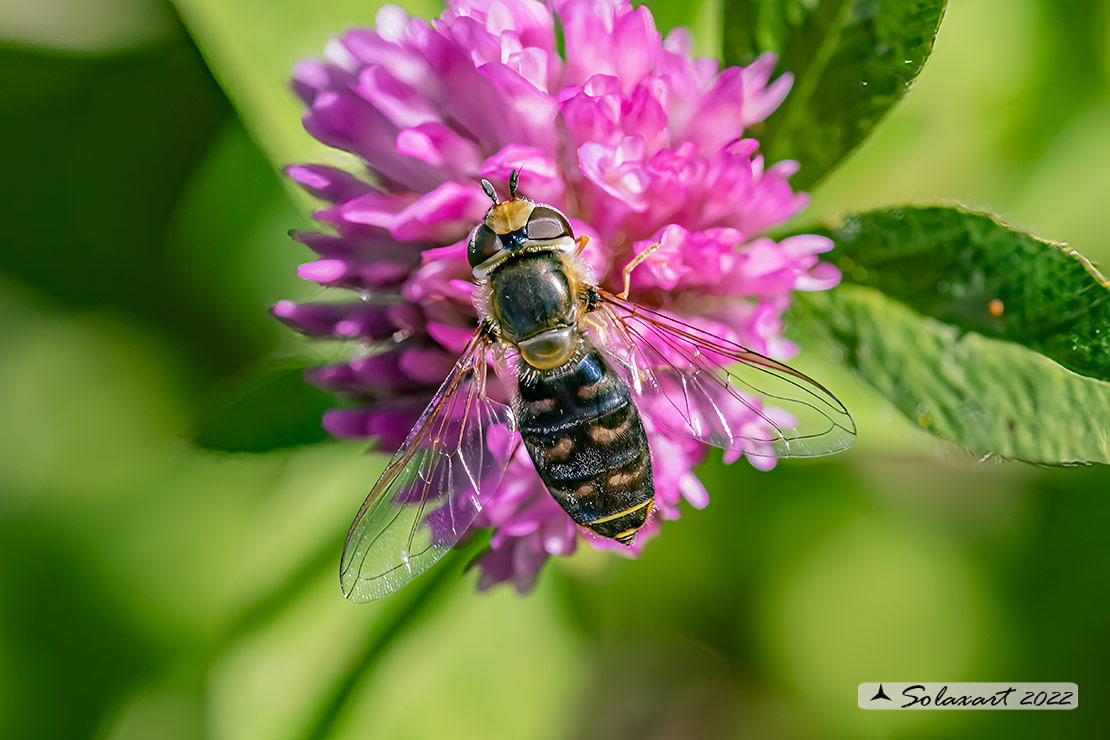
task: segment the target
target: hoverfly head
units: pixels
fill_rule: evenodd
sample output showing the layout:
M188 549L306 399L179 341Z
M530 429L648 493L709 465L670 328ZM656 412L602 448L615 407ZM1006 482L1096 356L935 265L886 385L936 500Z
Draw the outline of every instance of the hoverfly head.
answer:
M499 201L496 190L488 180L481 180L483 191L494 201L483 221L472 234L468 247L468 260L472 268L477 268L488 263L503 251L511 253L538 242L549 242L572 236L571 227L562 213L550 206L537 204L518 193L519 172L513 169L508 180L510 200Z

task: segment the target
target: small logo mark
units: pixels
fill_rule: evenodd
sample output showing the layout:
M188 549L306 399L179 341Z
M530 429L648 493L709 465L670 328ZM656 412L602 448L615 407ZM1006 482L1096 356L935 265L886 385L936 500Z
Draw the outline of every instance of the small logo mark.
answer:
M883 685L880 683L877 693L871 698L871 701L882 699L888 701L893 701L889 696L887 696L883 689Z

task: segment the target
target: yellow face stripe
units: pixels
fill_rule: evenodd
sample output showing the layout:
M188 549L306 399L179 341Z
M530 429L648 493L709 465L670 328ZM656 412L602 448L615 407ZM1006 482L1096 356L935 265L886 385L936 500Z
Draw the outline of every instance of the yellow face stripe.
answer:
M494 205L485 220L486 225L497 234L506 234L521 228L525 226L534 207L533 203L520 197Z

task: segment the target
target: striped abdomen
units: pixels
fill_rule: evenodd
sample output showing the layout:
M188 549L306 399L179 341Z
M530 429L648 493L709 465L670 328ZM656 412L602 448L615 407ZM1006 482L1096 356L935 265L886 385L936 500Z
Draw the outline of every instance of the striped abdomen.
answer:
M583 351L578 358L552 371L528 374L520 380L517 416L523 440L541 477L554 498L576 522L603 536L629 545L651 511L654 494L651 458L643 425L627 387L593 346L583 338Z

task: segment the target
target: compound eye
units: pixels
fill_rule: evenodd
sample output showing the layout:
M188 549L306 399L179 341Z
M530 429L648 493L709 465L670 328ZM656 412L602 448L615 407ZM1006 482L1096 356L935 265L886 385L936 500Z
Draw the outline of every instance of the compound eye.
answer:
M468 247L468 260L471 267L476 267L495 255L502 247L499 238L487 225L481 224L476 228L471 237Z
M551 240L572 235L571 227L563 215L551 208L544 206L536 206L532 211L528 222L525 228L526 237L533 240Z

